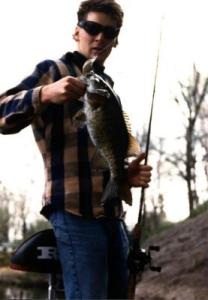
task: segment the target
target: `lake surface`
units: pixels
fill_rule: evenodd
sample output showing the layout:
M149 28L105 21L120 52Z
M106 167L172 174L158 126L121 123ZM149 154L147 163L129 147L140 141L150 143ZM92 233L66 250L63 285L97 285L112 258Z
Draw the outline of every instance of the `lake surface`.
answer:
M11 286L1 285L0 283L0 300L7 300L11 299L12 300L20 300L39 299L43 300L48 299L48 288L46 285L46 288L39 288L36 286L28 288L22 288L15 286ZM63 299L61 300L65 299L63 290L56 292L56 299L58 300Z
M47 299L48 295L47 286L45 290L44 288L38 289L35 285L34 288L21 288L14 286L10 286L0 285L0 298L1 300L8 299L19 299L17 300L26 299Z

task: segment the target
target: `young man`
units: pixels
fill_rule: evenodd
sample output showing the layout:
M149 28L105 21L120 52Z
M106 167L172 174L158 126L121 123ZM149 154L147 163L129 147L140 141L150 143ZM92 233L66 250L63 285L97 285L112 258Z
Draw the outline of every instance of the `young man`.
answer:
M54 229L60 260L62 265L65 293L67 299L127 299L127 281L128 273L127 260L129 244L122 219L122 208L112 207L111 217L106 216L100 201L105 186L109 178L109 172L102 172L96 173L91 164L92 153L96 151L88 135L86 127L78 128L73 121L73 116L81 109L83 104L78 99L84 95L86 88L85 84L79 80L83 64L89 58L96 56L98 62L95 66L96 72L106 80L112 84L111 78L105 73L103 64L113 48L116 47L119 31L122 25L123 13L119 4L112 0L86 0L81 3L78 12L78 23L75 29L73 37L77 45L77 51L67 53L58 61L46 60L37 65L34 72L19 84L2 95L0 99L0 131L5 134L15 133L31 123L35 138L43 158L46 177L42 214L49 219ZM141 163L145 157L143 153L131 163L128 168L128 182L130 186L139 187L148 187L151 174L151 166L145 166Z

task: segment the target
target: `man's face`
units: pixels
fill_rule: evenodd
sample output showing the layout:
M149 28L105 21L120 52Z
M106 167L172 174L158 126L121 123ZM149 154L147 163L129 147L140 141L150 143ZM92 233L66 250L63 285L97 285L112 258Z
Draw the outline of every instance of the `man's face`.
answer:
M117 43L117 37L113 38L109 38L102 32L97 33L99 34L93 35L89 34L85 29L80 27L81 26L77 26L75 30L74 37L74 38L77 43L77 50L85 56L85 57L90 58L97 56L97 60L99 60L101 64L103 64L105 60L109 55L112 49L112 47L115 47ZM91 12L86 16L86 21L91 21L100 24L104 26L111 26L116 29L116 24L114 20L109 16L104 13L96 12Z

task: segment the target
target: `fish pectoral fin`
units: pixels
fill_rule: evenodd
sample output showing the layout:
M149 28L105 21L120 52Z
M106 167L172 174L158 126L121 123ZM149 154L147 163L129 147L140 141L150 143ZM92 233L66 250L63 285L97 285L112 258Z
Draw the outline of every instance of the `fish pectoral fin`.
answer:
M93 169L107 169L108 167L108 165L106 161L101 155L98 149L96 149L96 150L92 157L90 161L92 168Z
M102 205L106 205L114 199L119 197L129 205L131 206L132 204L132 195L131 190L127 182L126 182L120 186L112 179L111 178L107 185L102 196L102 197L101 201Z
M141 153L141 149L139 144L135 137L130 134L129 135L129 145L127 155L129 157L133 156L137 156Z
M78 127L83 127L86 123L86 116L83 110L82 109L80 110L74 115L72 119L75 126Z
M106 98L110 98L110 93L105 89L94 89L90 90L90 88L88 88L88 92L96 96L98 95Z
M90 94L90 98L88 98L88 103L90 104L92 111L98 110L104 105L106 101L105 97L104 97L100 95L95 95L95 97L93 97L94 95L95 94L91 95Z

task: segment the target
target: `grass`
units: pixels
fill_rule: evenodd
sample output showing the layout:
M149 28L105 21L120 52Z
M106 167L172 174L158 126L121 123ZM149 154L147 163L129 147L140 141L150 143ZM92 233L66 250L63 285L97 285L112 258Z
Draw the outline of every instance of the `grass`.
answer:
M195 209L193 211L190 216L190 218L193 218L204 212L208 210L208 201L205 201L205 202L201 204Z
M25 272L21 271L13 270L8 266L3 266L5 267L0 267L0 283L3 284L8 285L8 283L11 285L22 286L27 287L31 287L37 285L39 286L37 287L46 287L48 279L47 274L42 274L30 272Z

